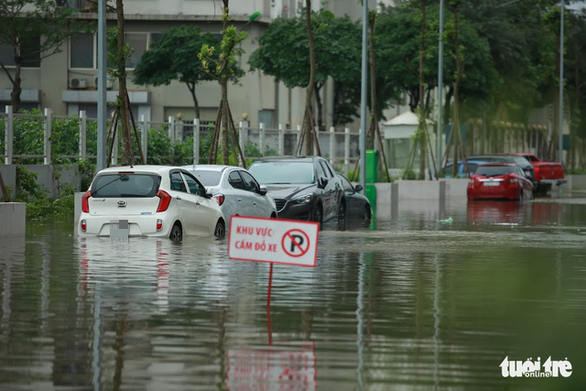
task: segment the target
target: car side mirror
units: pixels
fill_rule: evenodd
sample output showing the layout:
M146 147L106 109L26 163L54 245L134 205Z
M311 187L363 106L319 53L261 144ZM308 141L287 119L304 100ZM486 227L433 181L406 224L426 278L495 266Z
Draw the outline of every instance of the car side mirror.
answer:
M267 186L263 185L262 184L259 188L259 194L264 196L265 195L267 194L268 190Z
M355 186L354 187L355 191L358 192L362 191L363 189L362 185L358 184Z
M209 188L205 188L205 198L212 198L213 196L213 190Z
M319 186L320 188L324 188L326 187L328 183L328 179L323 177L319 179Z

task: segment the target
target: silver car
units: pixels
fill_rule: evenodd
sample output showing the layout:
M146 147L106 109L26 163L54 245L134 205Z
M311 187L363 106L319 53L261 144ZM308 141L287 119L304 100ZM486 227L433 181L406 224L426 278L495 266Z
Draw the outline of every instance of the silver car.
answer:
M269 218L277 218L277 212L275 201L268 195L266 186L260 186L254 177L245 169L241 167L222 165L192 165L183 167L192 173L205 186L208 191L210 190L218 202L229 226L231 216L236 215Z

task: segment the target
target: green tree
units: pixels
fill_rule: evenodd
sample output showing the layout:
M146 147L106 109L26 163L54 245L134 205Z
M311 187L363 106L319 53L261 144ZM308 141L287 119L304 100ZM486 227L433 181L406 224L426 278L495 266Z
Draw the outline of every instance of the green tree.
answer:
M229 160L230 148L230 138L232 138L232 144L234 148L235 158L235 162L239 162L236 156L236 150L239 150L240 160L244 168L246 165L243 154L238 142L235 128L228 100L228 81L235 77L237 57L243 54L241 46L241 42L247 38L247 33L238 31L235 26L230 24L229 7L229 0L223 0L223 14L222 18L223 24L222 35L222 39L217 57L214 56L215 51L215 47L204 44L197 55L204 69L219 82L221 89L221 101L219 105L215 131L215 136L210 153L210 163L215 160L218 154L217 150L219 138L221 137L221 146L222 164L226 165L230 164ZM212 64L215 66L213 70L211 68Z
M193 99L196 118L200 118L200 110L195 88L200 82L215 80L215 77L203 69L201 62L193 53L199 53L204 45L211 47L219 48L220 41L209 33L202 33L200 27L184 25L163 32L160 40L156 42L142 55L140 63L135 67L133 80L136 84L143 85L149 84L154 86L169 85L174 79L186 85ZM230 64L232 68L230 74L230 80L237 81L244 73L235 62ZM219 61L219 50L214 50L215 60Z
M10 58L0 59L0 66L12 85L11 102L13 112L17 112L20 107L20 95L22 91L22 83L21 70L23 66L39 66L42 59L61 51L62 43L69 37L76 34L89 31L93 27L92 23L77 21L71 18L72 10L65 7L58 7L56 0L1 0L0 5L0 46L6 46L12 48L12 54Z
M320 128L324 127L322 103L320 96L321 89L329 77L334 79L336 95L335 101L342 105L343 111L337 115L338 123L349 122L359 103L360 75L361 47L361 26L347 17L336 17L328 11L311 12L312 33L315 45L316 70L314 88L318 111L317 118ZM305 16L296 18L276 18L259 39L259 47L250 55L249 64L253 70L257 69L283 83L289 88L308 86L310 74L310 61L309 44Z

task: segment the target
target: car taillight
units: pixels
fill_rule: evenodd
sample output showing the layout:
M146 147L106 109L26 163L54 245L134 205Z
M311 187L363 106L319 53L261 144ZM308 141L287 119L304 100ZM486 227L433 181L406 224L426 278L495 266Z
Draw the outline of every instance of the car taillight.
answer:
M89 213L89 197L91 196L91 192L89 190L85 192L82 197L82 212L87 213Z
M162 190L159 190L156 196L160 198L159 204L156 212L163 212L167 210L169 206L171 200L171 196L166 192Z
M222 194L215 194L214 197L220 206L222 205L225 200L225 196Z
M518 178L514 175L516 174L510 174L509 179L511 184L512 183L516 183L518 182Z
M85 219L82 219L80 223L81 227L81 230L84 232L86 232L87 228L87 223Z

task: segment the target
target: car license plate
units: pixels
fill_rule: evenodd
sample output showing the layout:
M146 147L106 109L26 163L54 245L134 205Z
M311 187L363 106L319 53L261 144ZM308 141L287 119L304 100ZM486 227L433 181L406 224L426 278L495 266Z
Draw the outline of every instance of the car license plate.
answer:
M123 220L115 221L115 220L110 222L110 239L128 239L129 235L129 227L128 220Z
M484 186L499 186L500 184L500 182L484 182Z

